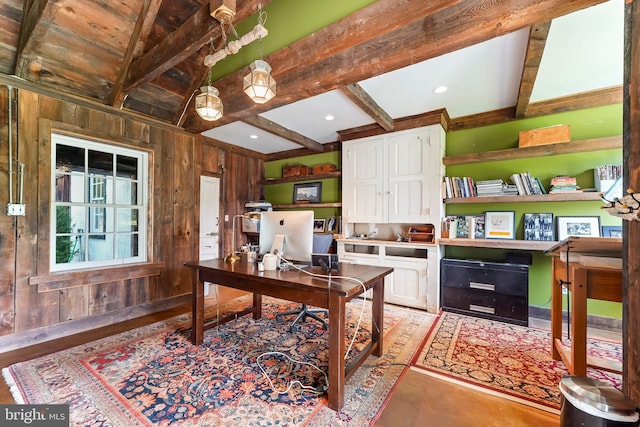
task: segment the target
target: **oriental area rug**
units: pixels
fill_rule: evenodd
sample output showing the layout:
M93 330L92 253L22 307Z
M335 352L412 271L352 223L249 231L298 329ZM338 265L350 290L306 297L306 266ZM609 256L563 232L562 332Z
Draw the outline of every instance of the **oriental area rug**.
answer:
M563 362L553 360L550 355L551 333L547 330L526 327L451 313L443 312L428 335L423 346L412 362L412 370L436 376L548 411L558 413L561 406L561 393L558 386L562 377L569 374ZM620 343L588 339L588 356L613 361L622 362L622 348ZM622 380L621 375L589 368L586 376L609 383L621 390Z
M4 369L3 373L17 403L64 403L70 405L71 425L76 426L348 426L366 426L374 423L436 317L424 312L391 306L385 306L384 325L384 354L381 358L370 356L346 383L344 408L337 413L326 406L327 334L318 322L308 319L293 334L289 329L289 318L279 322L274 316L278 312L297 308L295 303L263 297L263 318L255 321L249 314L205 332L203 346L193 346L190 341L190 315L184 315L29 361L21 362ZM370 304L357 299L347 304L347 346L355 332L354 350L362 348L370 336L371 326ZM211 316L220 316L234 307L217 307ZM359 318L363 321L355 334ZM246 298L241 303L247 305L250 300Z

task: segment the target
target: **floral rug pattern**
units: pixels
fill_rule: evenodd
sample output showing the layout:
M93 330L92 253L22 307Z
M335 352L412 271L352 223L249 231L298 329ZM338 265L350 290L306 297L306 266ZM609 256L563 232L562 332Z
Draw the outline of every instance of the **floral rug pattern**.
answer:
M328 358L327 333L319 323L309 319L294 333L289 332L289 319L281 322L274 319L277 312L295 308L296 304L270 298L263 298L263 319L254 321L249 314L206 332L203 346L193 346L190 341L190 315L184 315L47 356L13 365L3 371L16 401L23 403L70 403L71 426L243 426L363 426L373 423L436 316L422 312L390 306L385 307L384 326L385 335L384 354L379 358L371 356L348 380L345 392L345 407L338 413L326 407L326 381L323 373L306 364L311 362L326 373ZM351 338L361 312L362 300L355 300L347 305L347 340ZM352 353L366 345L371 328L368 302ZM290 380L320 391L305 391L297 384L285 393ZM260 354L263 368L273 383L273 389L256 362ZM292 361L281 355L267 352L279 352L300 363Z
M444 312L439 319L412 364L417 369L436 373L497 392L516 397L524 401L559 410L561 403L561 397L558 385L563 376L569 375L563 362L553 360L550 355L551 335L548 331ZM620 344L589 339L588 354L595 357L617 361L622 361L622 348ZM588 376L611 384L616 387L621 388L621 375L588 368Z

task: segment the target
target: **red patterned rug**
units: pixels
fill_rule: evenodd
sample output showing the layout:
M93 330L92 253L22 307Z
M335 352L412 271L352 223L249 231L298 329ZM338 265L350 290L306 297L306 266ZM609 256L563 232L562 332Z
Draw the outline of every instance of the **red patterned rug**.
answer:
M327 370L327 332L315 321L307 320L297 333L289 333L289 323L275 320L276 312L295 308L296 304L264 297L263 318L256 321L247 315L206 332L203 346L193 346L190 342L190 315L184 315L33 360L15 364L2 371L17 403L65 403L70 405L71 426L242 426L365 426L373 423L436 317L419 311L386 306L384 320L385 341L384 356L377 358L372 356L348 379L343 410L336 412L326 407L325 394L302 390L297 384L289 392L277 393L269 384L270 378L276 391L284 391L291 380L297 380L304 385L323 389L326 385L323 373L305 363L313 363L322 370ZM362 307L362 300L355 300L347 305L348 340L353 335ZM370 311L368 304L353 348L361 348L370 334ZM283 357L263 355L274 350L302 363L294 363ZM259 357L269 375L267 379L256 362ZM229 308L220 309L220 316Z
M563 376L569 375L563 362L553 360L550 355L550 331L513 325L494 321L444 312L437 321L422 347L412 362L412 369L437 376L501 395L552 412L558 412L562 404L558 385ZM588 339L588 355L620 362L622 358L621 344ZM587 376L611 383L616 388L621 388L621 376L588 367Z

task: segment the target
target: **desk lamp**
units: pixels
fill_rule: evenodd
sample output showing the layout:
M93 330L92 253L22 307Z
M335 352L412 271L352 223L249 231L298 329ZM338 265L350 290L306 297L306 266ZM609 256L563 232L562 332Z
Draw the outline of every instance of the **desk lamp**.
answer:
M225 261L232 264L239 262L241 258L237 255L236 250L236 219L245 217L242 215L235 215L232 220L232 234L231 253L225 257Z

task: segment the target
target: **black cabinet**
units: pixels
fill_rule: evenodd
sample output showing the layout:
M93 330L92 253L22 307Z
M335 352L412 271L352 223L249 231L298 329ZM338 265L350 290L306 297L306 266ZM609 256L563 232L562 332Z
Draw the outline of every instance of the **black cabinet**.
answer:
M441 259L441 305L444 311L448 311L528 326L528 265L445 258Z

